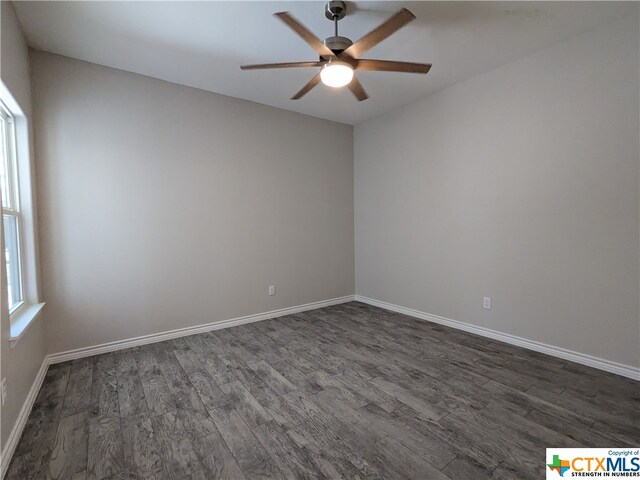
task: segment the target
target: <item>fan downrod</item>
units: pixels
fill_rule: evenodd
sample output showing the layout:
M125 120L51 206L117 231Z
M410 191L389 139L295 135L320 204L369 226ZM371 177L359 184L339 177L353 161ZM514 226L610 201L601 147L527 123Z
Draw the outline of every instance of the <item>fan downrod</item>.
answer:
M325 6L325 14L326 18L333 22L335 27L334 36L328 37L322 42L331 50L337 54L347 49L353 43L348 37L339 36L338 31L338 21L342 19L346 16L346 4L342 1L335 0L328 2Z

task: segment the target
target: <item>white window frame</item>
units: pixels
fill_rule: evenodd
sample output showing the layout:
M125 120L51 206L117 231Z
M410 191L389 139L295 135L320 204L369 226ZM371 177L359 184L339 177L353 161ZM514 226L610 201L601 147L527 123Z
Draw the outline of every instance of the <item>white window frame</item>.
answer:
M13 156L13 160L9 160L8 173L12 187L9 193L9 209L3 208L3 214L8 214L16 217L18 222L18 244L22 301L9 311L10 325L10 335L9 340L11 348L16 345L39 314L45 304L39 301L36 253L35 217L32 183L32 166L30 153L29 126L28 119L4 83L0 80L0 110L0 114L10 121L9 155ZM6 300L8 294L6 280L1 293ZM2 251L4 256L4 232L1 232ZM4 260L1 268L5 269Z
M24 293L22 249L21 218L19 195L20 189L18 179L16 147L16 127L14 117L4 103L0 99L0 118L4 121L0 125L4 125L4 132L0 132L0 137L6 144L4 163L7 176L6 182L8 187L7 192L3 192L7 199L7 206L2 207L3 218L5 215L15 217L17 226L17 236L18 264L16 270L12 275L17 274L19 279L18 286L21 300L14 305L9 307L9 312L10 316L18 312L24 305Z

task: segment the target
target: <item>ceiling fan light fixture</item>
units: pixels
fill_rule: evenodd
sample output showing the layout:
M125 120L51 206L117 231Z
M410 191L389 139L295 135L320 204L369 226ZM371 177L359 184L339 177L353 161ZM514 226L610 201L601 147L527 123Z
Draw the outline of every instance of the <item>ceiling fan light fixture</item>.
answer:
M337 61L331 61L322 68L320 75L322 82L329 87L338 88L348 85L352 81L354 73L353 74L353 69L348 63Z
M248 65L241 66L241 70L255 70L281 68L308 68L321 67L320 72L315 74L291 99L299 100L321 83L334 88L348 87L358 101L365 101L369 96L354 74L354 70L378 71L425 74L431 69L431 64L371 59L362 59L361 55L375 46L416 18L406 7L401 9L377 27L363 36L354 43L349 38L338 35L338 22L347 14L345 2L340 0L330 0L325 7L325 17L334 23L334 35L326 38L322 41L288 12L279 12L274 14L308 44L320 56L317 61L290 62Z

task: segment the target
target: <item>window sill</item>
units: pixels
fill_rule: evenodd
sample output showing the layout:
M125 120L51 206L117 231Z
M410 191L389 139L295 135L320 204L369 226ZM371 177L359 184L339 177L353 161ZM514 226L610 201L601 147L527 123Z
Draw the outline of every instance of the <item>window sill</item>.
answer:
M15 346L25 333L44 307L45 303L39 303L37 304L29 304L25 305L16 312L10 317L10 336L9 341L11 349L15 347Z

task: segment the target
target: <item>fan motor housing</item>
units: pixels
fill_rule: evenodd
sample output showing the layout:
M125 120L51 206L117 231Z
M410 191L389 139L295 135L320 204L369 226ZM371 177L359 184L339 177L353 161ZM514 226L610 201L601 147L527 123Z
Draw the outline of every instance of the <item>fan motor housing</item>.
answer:
M341 52L345 50L354 43L348 38L341 36L332 36L328 37L324 40L324 44L331 50L335 52Z

